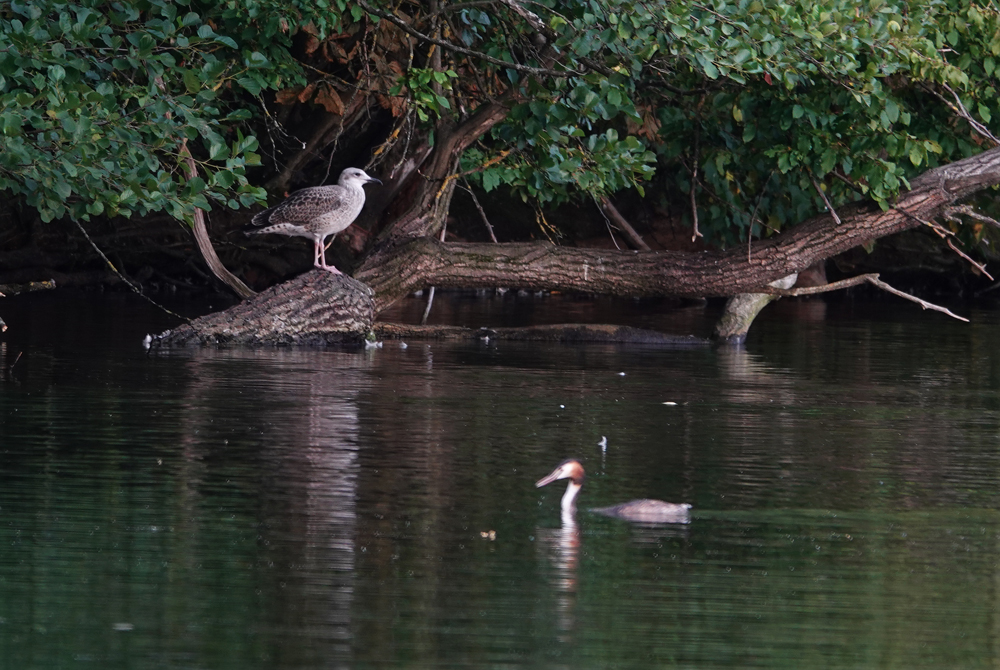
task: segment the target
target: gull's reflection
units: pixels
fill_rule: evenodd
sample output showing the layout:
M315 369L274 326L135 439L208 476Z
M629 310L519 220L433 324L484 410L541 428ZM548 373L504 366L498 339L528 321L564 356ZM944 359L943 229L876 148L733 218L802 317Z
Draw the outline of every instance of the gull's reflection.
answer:
M219 470L252 461L260 464L259 500L261 559L257 568L262 574L263 598L272 613L270 627L283 660L295 665L315 665L320 658L335 663L350 658L354 585L359 422L356 395L362 386L360 368L370 364L364 356L348 353L251 349L219 350L202 349L191 353L188 368L190 374L182 432L186 465L187 518L194 520L210 491L209 461ZM188 531L196 535L203 531L196 522Z

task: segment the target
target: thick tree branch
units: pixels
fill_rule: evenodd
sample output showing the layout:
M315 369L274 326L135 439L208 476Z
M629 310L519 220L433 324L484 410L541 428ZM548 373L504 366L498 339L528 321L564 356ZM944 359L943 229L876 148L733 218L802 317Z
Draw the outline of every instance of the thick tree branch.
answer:
M378 249L365 263L356 277L374 287L379 311L409 292L434 285L440 287L485 287L498 286L536 290L568 290L626 296L675 296L690 297L727 296L756 290L777 279L802 270L816 262L890 234L909 229L942 214L956 200L988 186L1000 183L1000 148L925 173L911 182L912 190L901 194L894 206L884 212L873 202L856 202L840 209L841 224L837 226L829 212L817 216L782 234L756 243L750 259L742 249L705 253L615 251L559 247L542 243L510 244L445 244L429 238L413 239Z

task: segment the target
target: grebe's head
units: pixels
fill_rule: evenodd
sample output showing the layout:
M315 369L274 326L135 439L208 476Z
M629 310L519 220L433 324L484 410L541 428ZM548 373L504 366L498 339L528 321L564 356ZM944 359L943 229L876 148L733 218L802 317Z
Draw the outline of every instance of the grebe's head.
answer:
M576 485L582 485L585 476L585 472L583 467L577 459L568 459L558 465L550 474L536 482L536 487L541 487L561 479L571 479Z

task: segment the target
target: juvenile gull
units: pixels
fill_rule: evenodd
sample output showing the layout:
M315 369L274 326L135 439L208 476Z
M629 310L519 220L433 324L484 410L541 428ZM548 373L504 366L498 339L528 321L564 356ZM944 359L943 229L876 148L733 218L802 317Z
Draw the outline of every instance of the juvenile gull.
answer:
M365 201L364 183L372 182L381 184L380 180L369 176L362 169L348 168L341 173L337 185L310 187L295 192L281 203L255 215L246 234L276 234L306 237L314 240L314 266L341 275L337 268L326 263L324 240L330 235L335 235L350 226L362 209Z

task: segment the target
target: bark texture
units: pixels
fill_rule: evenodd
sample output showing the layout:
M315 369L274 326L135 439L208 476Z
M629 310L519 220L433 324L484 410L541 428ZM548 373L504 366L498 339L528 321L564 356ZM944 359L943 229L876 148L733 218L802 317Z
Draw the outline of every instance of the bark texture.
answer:
M506 287L533 290L567 290L627 296L711 297L753 292L782 277L802 271L814 263L847 250L930 221L963 197L1000 183L1000 149L996 149L929 171L912 181L911 190L900 194L895 206L885 211L869 200L840 208L840 225L828 214L819 215L781 234L755 244L749 257L744 248L705 253L623 251L557 247L548 243L484 244L442 243L428 237L413 238L385 245L370 256L355 275L375 290L378 311L412 291L430 287Z
M210 315L156 338L159 343L236 342L259 344L357 342L371 330L375 314L414 290L433 287L504 287L534 290L568 290L611 295L701 297L759 293L768 284L843 251L930 221L963 197L1000 183L1000 148L926 172L911 183L911 190L901 194L894 206L884 211L872 202L858 202L840 209L840 225L828 213L815 217L782 234L755 244L748 259L745 248L705 253L621 251L560 247L542 243L490 244L442 243L429 236L408 237L402 233L427 235L429 218L409 213L363 263L354 280L315 270L219 314ZM481 123L488 126L495 118L484 111ZM567 338L565 326L560 334L547 337ZM545 335L538 328L531 339ZM592 342L594 332L584 334Z
M730 297L726 304L723 314L716 325L713 336L716 341L725 344L742 344L745 340L752 322L765 306L780 296L774 294L762 293L742 293ZM796 282L798 275L794 274L768 284L773 288L784 290L790 289Z
M210 314L154 337L151 345L224 344L229 343L258 345L360 343L371 328L374 318L374 305L371 288L349 277L316 269L260 293L250 299L221 312Z
M408 172L408 184L400 184L395 191L406 198L406 206L385 231L385 237L392 240L415 237L435 235L443 225L457 181L459 160L465 149L505 117L508 109L498 101L481 104L470 117L455 128L440 127L437 132L438 136L432 151L424 154L425 158L419 168ZM391 212L400 210L389 208Z

